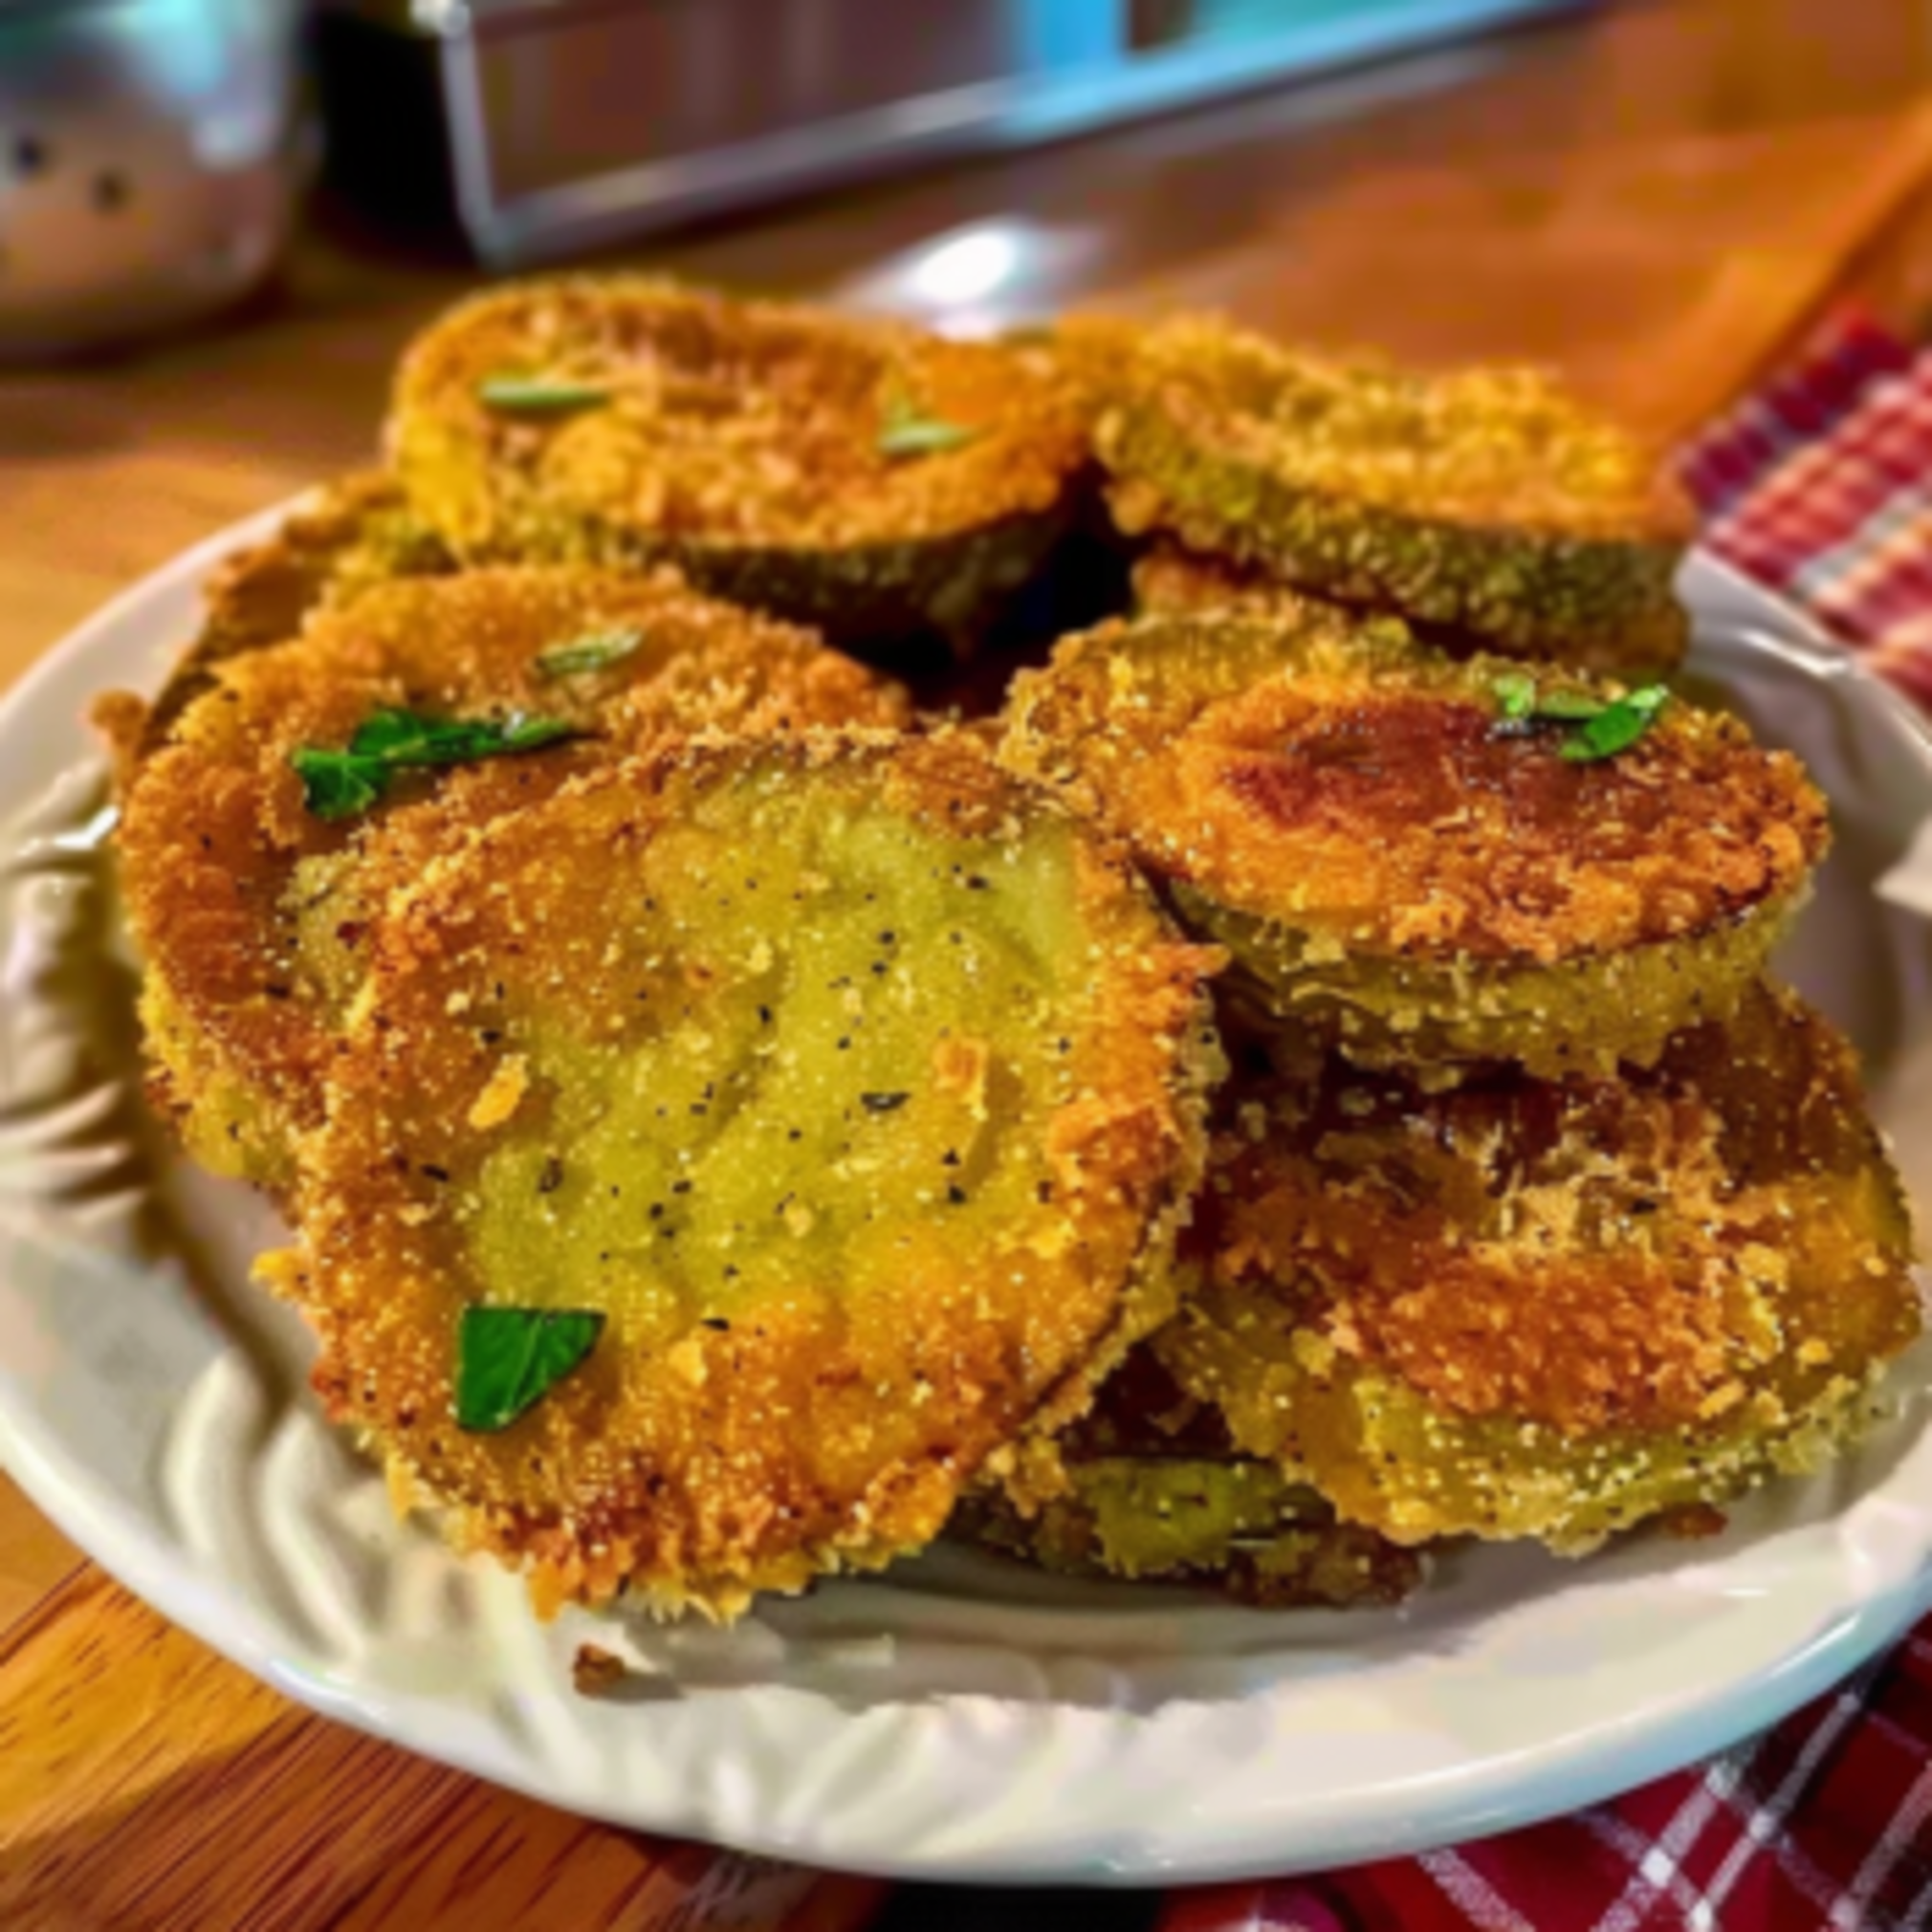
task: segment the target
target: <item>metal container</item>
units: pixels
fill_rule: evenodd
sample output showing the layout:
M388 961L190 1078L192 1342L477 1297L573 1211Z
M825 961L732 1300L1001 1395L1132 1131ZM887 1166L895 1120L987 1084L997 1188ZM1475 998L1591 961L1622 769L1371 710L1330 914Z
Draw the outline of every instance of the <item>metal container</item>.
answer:
M613 243L667 225L922 162L1022 146L1384 56L1579 3L1575 0L318 0L318 53L332 179L344 197L383 221L428 231L452 228L489 263L514 267Z
M0 358L50 357L81 351L176 324L223 306L256 284L275 260L287 235L295 195L297 122L296 0L0 0Z

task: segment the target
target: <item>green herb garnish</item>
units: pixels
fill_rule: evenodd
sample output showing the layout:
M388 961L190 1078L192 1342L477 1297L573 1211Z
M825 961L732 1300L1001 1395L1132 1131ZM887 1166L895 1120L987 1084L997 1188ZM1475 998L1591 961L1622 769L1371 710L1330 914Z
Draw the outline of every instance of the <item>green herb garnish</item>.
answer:
M291 754L290 764L302 781L305 807L318 819L339 820L367 809L384 796L395 774L404 769L446 766L537 750L577 735L576 728L560 720L514 714L502 720L434 720L399 709L384 709L358 727L346 749L301 745Z
M893 460L951 450L974 441L978 430L934 417L922 415L905 395L894 388L886 397L876 446L881 453Z
M604 670L630 656L643 642L643 630L635 628L621 628L587 633L538 653L533 663L539 677L550 679Z
M977 432L961 426L938 419L906 418L881 428L877 447L882 454L896 459L945 451L959 448L973 441Z
M608 386L589 382L538 377L502 372L486 378L477 385L476 396L487 407L512 413L541 414L570 413L603 406L611 399Z
M457 1335L456 1422L462 1430L479 1433L500 1431L523 1415L587 1357L601 1335L606 1317L600 1311L469 1306L461 1314Z
M867 1092L860 1095L861 1104L870 1113L883 1114L894 1111L906 1105L911 1097L910 1091L888 1091L884 1092Z
M1636 743L1668 701L1669 693L1663 686L1652 686L1634 692L1599 710L1564 742L1559 754L1570 761L1593 761L1608 758Z
M1503 717L1514 721L1527 721L1533 713L1537 692L1534 679L1525 673L1506 673L1493 680L1492 689L1498 699Z
M1506 731L1526 732L1537 724L1564 723L1576 726L1560 746L1559 755L1569 762L1594 761L1612 757L1636 743L1660 712L1671 694L1664 686L1649 686L1616 699L1605 699L1570 689L1540 690L1535 679L1526 673L1508 672L1491 682Z

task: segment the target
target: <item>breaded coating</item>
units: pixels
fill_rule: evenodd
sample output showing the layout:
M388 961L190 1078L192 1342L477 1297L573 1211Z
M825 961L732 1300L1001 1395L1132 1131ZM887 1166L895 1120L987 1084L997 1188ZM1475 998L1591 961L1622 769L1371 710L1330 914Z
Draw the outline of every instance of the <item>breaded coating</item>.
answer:
M1417 1554L1357 1526L1337 1523L1331 1504L1275 1461L1238 1455L1217 1413L1182 1394L1146 1343L1101 1387L1093 1410L1061 1437L1067 1488L1029 1518L996 1494L970 1497L952 1526L977 1542L1060 1573L1208 1584L1236 1600L1265 1608L1348 1607L1401 1601L1421 1580Z
M1112 478L1115 518L1129 535L1168 532L1198 553L1226 557L1316 595L1473 635L1501 654L1544 658L1616 674L1656 673L1681 659L1689 628L1671 583L1692 526L1688 509L1646 448L1535 372L1500 368L1425 374L1371 362L1339 362L1282 347L1210 319L1185 317L1152 329L1110 369L1118 399L1097 423L1094 446Z
M1134 615L1193 617L1219 611L1266 620L1297 621L1310 608L1345 609L1292 587L1260 568L1197 553L1166 538L1157 538L1133 561L1131 578ZM1405 627L1419 643L1461 660L1484 654L1482 641L1452 628L1407 620Z
M512 286L453 310L416 342L401 367L388 432L394 466L416 509L466 560L508 558L629 564L668 559L702 588L820 627L834 644L876 649L932 630L970 643L1008 593L1030 576L1065 525L1090 457L1084 420L1063 387L995 345L943 340L902 323L717 296L639 277L553 279ZM502 402L510 379L578 399L566 407Z
M1758 748L1741 721L1673 699L1628 748L1588 763L1565 757L1561 732L1505 715L1501 694L1521 671L1491 658L1454 664L1387 622L1364 626L1314 605L1268 620L1221 614L1110 625L1062 644L1047 670L1018 680L1002 756L1121 833L1168 884L1186 923L1230 948L1255 994L1283 1018L1329 1030L1361 1062L1518 1059L1539 1073L1651 1059L1681 1025L1728 1014L1783 933L1827 844L1826 805L1792 757ZM1609 703L1612 690L1562 672L1565 697Z
M382 926L368 993L333 1071L327 1122L307 1150L299 1202L303 1247L272 1270L320 1331L317 1383L334 1415L362 1432L400 1487L449 1507L456 1538L524 1568L539 1609L627 1592L651 1609L735 1615L757 1590L795 1591L832 1570L875 1568L934 1537L965 1485L999 1474L1029 1436L1064 1427L1127 1350L1173 1309L1172 1240L1201 1167L1206 1086L1220 1066L1200 977L1213 956L1179 940L1126 858L1046 799L1007 779L971 737L819 734L763 745L721 743L604 772L501 823L429 871ZM468 1434L452 1421L452 1337L461 1309L592 1310L606 1327L588 1361L507 1429Z
M1134 318L1075 311L1047 320L1017 325L999 340L1035 373L1053 380L1074 398L1090 426L1116 404L1128 382L1151 325Z
M1811 1471L1868 1419L1875 1373L1921 1329L1903 1196L1865 1112L1852 1050L1789 993L1758 988L1731 1023L1688 1030L1650 1072L1551 1084L1496 1068L1441 1090L1414 1073L1364 1074L1336 1058L1297 1067L1284 1039L1276 1066L1227 1095L1197 1229L1209 1282L1155 1345L1183 1388L1218 1405L1243 1451L1282 1459L1353 1520L1402 1543L1449 1534L1536 1538L1570 1553L1658 1512L1723 1502L1773 1474Z
M905 694L798 630L692 594L675 578L509 569L388 584L315 622L300 641L225 658L138 774L123 803L119 844L127 916L146 964L142 1008L153 1063L151 1095L199 1159L218 1172L284 1186L292 1176L291 1136L317 1122L334 1030L360 974L356 947L381 891L364 892L362 875L406 880L453 839L554 789L572 774L704 729L776 730L820 723L903 723ZM526 756L405 776L381 807L347 820L323 820L309 808L291 757L300 747L342 748L364 722L389 707L450 719L536 714L563 721L584 735ZM635 632L636 646L604 670L548 676L538 655L586 635Z
M1157 539L1134 562L1131 579L1136 615L1193 616L1224 609L1260 617L1299 613L1308 599L1255 566L1238 564L1227 559L1201 555L1169 539Z
M394 482L381 473L358 473L320 488L287 518L270 540L226 560L206 588L207 620L152 702L126 692L108 692L97 701L92 715L115 751L118 775L123 784L141 759L159 747L183 711L214 682L213 668L231 657L281 644L296 637L313 612L346 604L373 587L398 579L441 575L455 569L454 560L434 535L412 514Z

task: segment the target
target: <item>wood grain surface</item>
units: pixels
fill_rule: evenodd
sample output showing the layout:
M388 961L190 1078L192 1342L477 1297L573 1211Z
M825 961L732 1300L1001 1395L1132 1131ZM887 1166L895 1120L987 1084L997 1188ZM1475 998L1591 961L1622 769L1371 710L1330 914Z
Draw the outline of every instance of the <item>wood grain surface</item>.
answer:
M1051 243L1013 299L1021 311L1080 300L1136 310L1184 300L1329 343L1375 342L1426 361L1523 356L1550 362L1661 437L1679 433L1748 384L1835 294L1851 288L1912 320L1932 298L1932 39L1916 8L1829 0L1658 0L1041 153L883 186L665 245L640 260L740 286L870 292L936 236L989 221ZM674 1932L708 1926L852 1932L873 1913L879 1890L586 1824L415 1760L302 1711L157 1619L70 1548L0 1476L0 1925L8 1932L315 1932L322 1926ZM274 295L218 329L88 369L0 376L0 684L9 681L101 600L212 529L370 455L388 369L405 337L471 277L312 240Z

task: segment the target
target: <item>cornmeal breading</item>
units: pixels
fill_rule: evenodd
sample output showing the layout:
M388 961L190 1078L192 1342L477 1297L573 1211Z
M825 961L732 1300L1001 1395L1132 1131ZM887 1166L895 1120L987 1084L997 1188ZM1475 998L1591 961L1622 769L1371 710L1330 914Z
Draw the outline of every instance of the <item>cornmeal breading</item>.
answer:
M1656 673L1681 659L1689 628L1671 586L1691 525L1688 509L1643 445L1534 371L1482 368L1430 375L1377 362L1334 361L1285 348L1206 318L1181 318L1143 332L1128 355L1117 350L1098 364L1117 399L1098 419L1095 446L1111 477L1114 516L1129 535L1167 532L1195 551L1259 567L1295 588L1481 638L1494 650L1624 674Z

